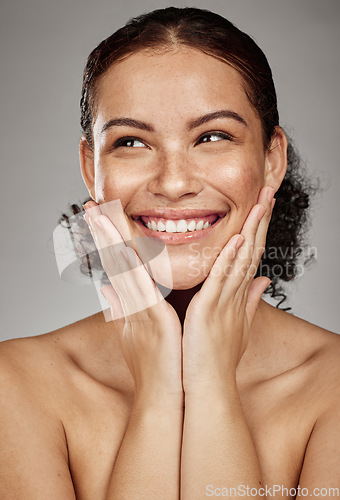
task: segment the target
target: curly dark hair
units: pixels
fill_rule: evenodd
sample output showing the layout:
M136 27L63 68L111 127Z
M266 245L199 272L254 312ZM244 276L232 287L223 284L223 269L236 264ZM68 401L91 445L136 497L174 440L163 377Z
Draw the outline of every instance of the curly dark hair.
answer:
M262 125L264 149L269 148L279 122L276 93L271 70L265 55L252 38L223 17L210 11L196 8L185 8L167 7L133 18L125 25L99 44L88 57L84 72L81 101L81 127L90 149L93 150L92 126L95 120L96 108L96 91L100 80L111 65L139 51L157 48L170 48L175 45L183 45L195 48L230 65L240 73L243 78L245 92L250 102L258 112ZM306 170L290 139L289 141L287 173L276 195L276 202L267 236L266 247L256 274L268 276L272 281L265 293L278 300L277 308L287 299L281 284L295 278L297 274L297 263L302 259L304 265L314 259L313 255L305 256L304 250L306 246L305 237L308 226L308 208L310 204L310 198L316 189L306 175ZM101 269L100 259L94 247L91 260L88 254L82 256L83 262L81 268L82 273L92 276L92 268ZM73 214L62 214L58 223L64 223L70 229L70 215L74 215L82 211L81 205L73 204L69 206ZM87 198L83 203L91 199Z

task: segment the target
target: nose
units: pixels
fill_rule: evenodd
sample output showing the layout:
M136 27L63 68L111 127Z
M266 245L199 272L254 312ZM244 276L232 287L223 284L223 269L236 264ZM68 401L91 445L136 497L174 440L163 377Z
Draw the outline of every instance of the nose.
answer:
M149 191L155 195L163 196L172 201L176 201L185 197L195 196L204 189L201 181L198 177L198 170L193 163L189 161L185 154L171 153L164 153L158 160L157 166L154 166L154 174L149 182L148 187Z

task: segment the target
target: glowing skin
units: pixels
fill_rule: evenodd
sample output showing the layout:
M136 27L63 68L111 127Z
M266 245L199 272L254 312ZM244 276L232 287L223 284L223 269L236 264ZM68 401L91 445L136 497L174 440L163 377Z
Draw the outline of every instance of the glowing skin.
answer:
M81 145L81 160L83 177L93 199L100 203L120 198L132 236L153 235L165 240L170 258L175 289L191 288L201 282L206 276L218 253L232 236L240 231L249 212L256 203L260 189L267 184L277 189L284 175L285 167L274 149L268 153L264 151L260 118L246 96L241 75L228 65L195 49L180 47L165 53L139 52L113 65L101 79L98 86L96 114L93 127L94 155L87 150L85 141ZM167 210L166 214L154 212L155 216L178 220L219 213L225 216L214 225L197 233L169 233L152 231L134 219L140 215L151 216L154 210ZM190 130L186 126L192 120L218 110L228 110L238 114L246 123L231 117L216 118ZM152 125L154 131L142 130L133 126L112 126L103 131L104 125L112 119L126 117ZM123 137L134 137L116 149L115 143ZM194 250L191 244L192 234L195 242ZM215 133L231 136L224 138ZM194 210L195 214L191 216L189 211Z

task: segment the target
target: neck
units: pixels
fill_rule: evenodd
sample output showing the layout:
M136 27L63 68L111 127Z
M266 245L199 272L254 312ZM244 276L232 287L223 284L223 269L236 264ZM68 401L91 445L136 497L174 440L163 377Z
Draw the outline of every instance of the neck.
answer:
M194 296L201 288L204 282L203 282L190 289L177 290L173 290L164 298L176 311L180 320L182 327L184 322L185 317L187 308L190 302ZM251 331L251 337L256 337L258 332L259 331L263 331L263 315L267 312L268 308L271 309L265 301L260 300L260 302L252 324Z
M202 288L203 282L190 289L178 290L172 290L169 295L165 297L166 300L176 311L180 320L182 327L184 322L185 317L187 308L191 300L196 293Z

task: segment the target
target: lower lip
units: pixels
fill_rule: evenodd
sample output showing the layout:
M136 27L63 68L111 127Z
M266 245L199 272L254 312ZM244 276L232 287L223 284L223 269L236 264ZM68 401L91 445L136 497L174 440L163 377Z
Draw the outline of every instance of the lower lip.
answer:
M219 218L215 223L207 228L184 233L168 233L164 231L156 231L149 229L139 220L134 219L134 222L139 226L142 231L146 236L151 237L157 238L163 241L168 245L175 245L188 243L205 237L209 235L214 228L218 226L221 221L225 219L226 216Z

